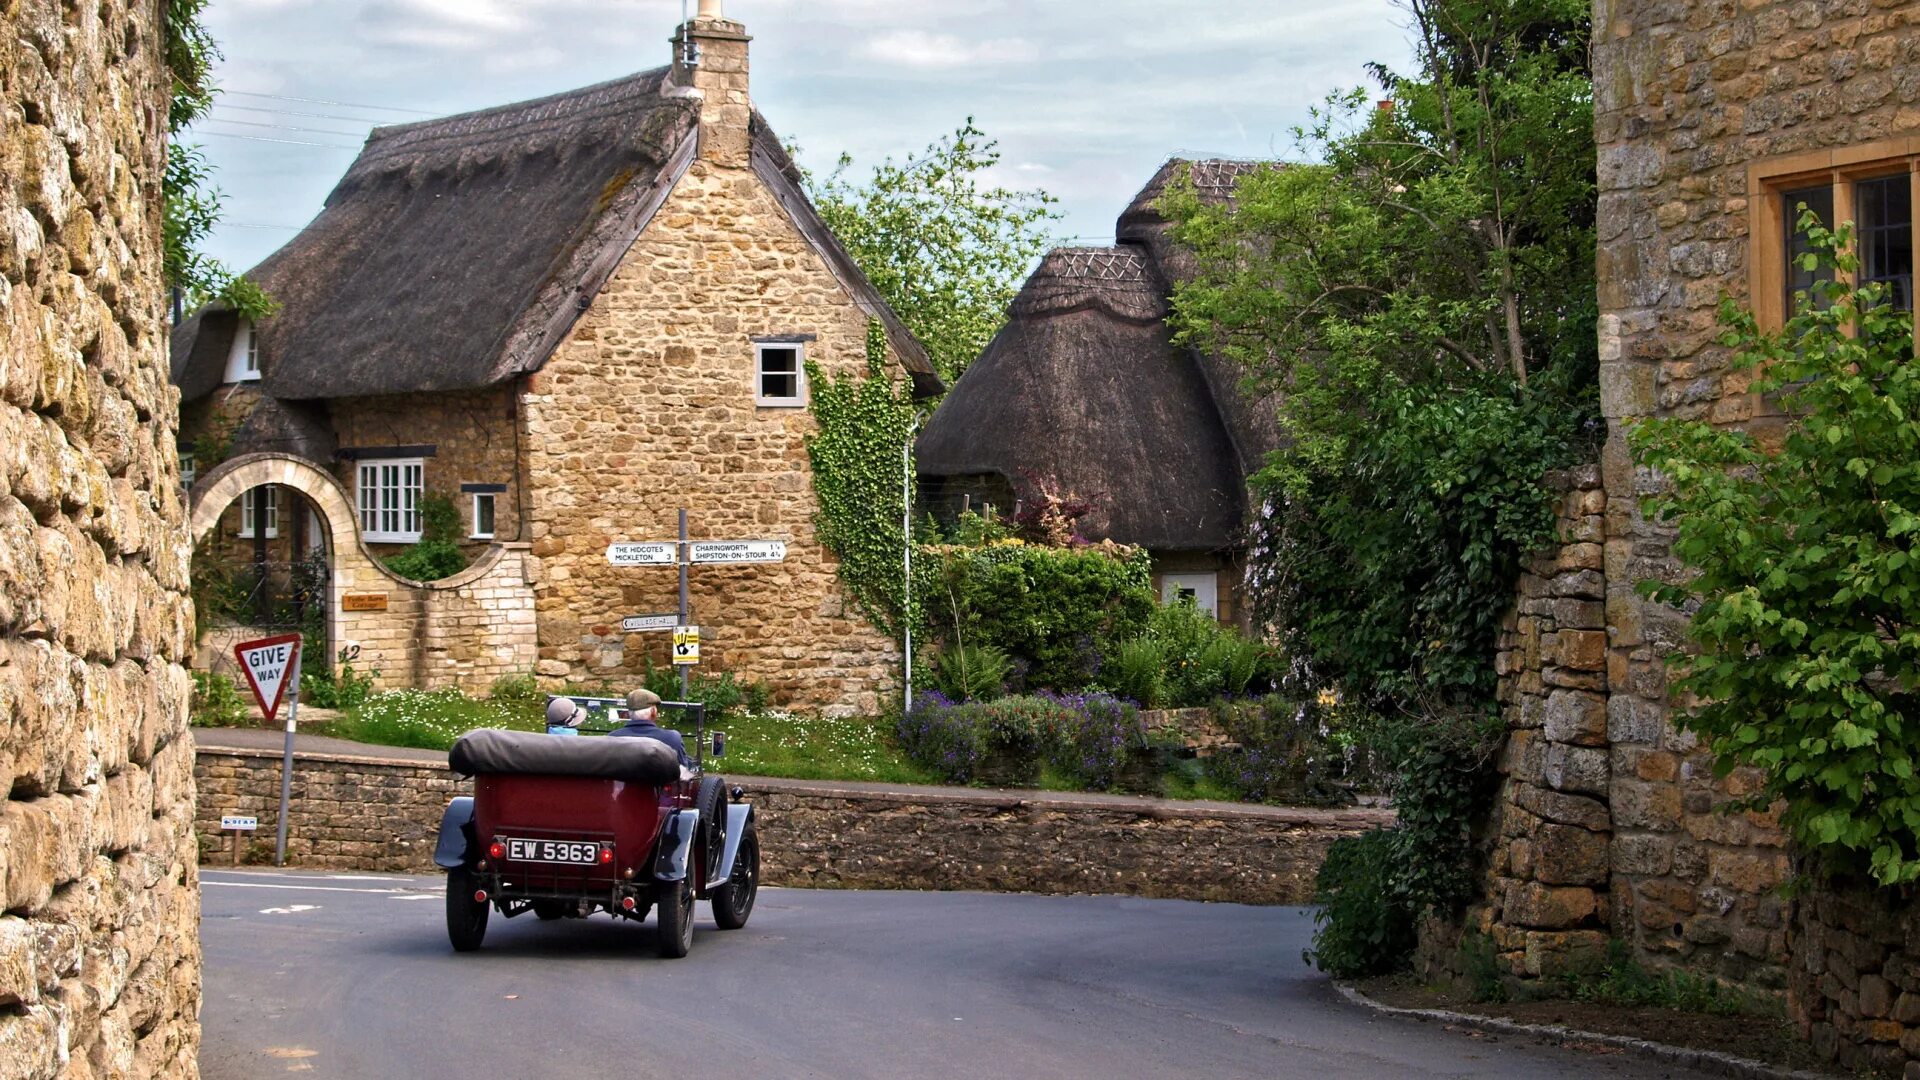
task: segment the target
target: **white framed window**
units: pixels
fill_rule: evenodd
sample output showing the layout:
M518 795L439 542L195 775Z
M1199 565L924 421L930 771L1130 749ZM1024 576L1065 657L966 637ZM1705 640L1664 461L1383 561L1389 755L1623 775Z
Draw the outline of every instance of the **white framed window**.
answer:
M1170 605L1183 600L1190 600L1201 610L1218 618L1218 585L1216 572L1196 572L1192 573L1168 573L1161 576L1161 603Z
M240 530L238 536L244 540L256 537L256 528L264 521L264 537L270 539L278 537L278 509L277 488L270 486L262 486L243 491L241 503L242 511Z
M232 383L258 380L261 376L258 350L253 324L248 320L241 320L237 326L230 350L223 382Z
M190 489L197 478L196 456L192 453L182 453L179 458L179 470L180 482L183 489Z
M759 406L797 407L806 405L806 395L803 344L799 342L756 342L755 347L755 402Z
M306 509L307 521L307 545L309 553L324 553L327 545L327 537L324 523L316 510L310 506Z
M496 497L494 493L472 493L471 539L493 539L495 532L495 501Z
M357 495L363 539L373 542L412 543L420 539L421 528L419 506L423 488L423 458L370 460L361 462L357 470Z

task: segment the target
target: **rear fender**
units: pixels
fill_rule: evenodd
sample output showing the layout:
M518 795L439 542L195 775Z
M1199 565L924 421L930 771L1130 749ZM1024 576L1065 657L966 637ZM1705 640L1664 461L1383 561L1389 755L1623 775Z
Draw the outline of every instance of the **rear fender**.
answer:
M462 795L451 800L443 814L433 861L442 868L452 869L469 864L477 857L477 843L473 833L474 798Z
M696 834L700 815L696 809L688 808L675 811L663 828L655 864L655 880L667 882L684 880L687 875L688 858L693 838Z
M726 805L727 821L725 838L720 865L710 886L725 883L731 878L740 844L746 825L753 817L753 805L746 803L734 803Z

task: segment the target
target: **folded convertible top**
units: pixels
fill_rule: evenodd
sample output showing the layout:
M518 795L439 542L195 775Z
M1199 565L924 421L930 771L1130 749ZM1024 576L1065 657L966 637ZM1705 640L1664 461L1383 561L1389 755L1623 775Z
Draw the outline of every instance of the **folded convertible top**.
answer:
M669 745L656 739L640 737L566 737L534 732L482 729L469 732L456 741L449 753L450 768L463 775L498 774L525 774L613 779L636 783L667 784L680 778L679 754Z

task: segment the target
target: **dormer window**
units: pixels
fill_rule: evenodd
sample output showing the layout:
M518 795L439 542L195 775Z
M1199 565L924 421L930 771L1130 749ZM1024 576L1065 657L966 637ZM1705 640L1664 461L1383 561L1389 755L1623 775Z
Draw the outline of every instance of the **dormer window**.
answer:
M252 321L243 319L238 322L229 355L224 382L233 383L258 380L261 376L257 341Z
M805 381L803 344L797 341L755 342L755 401L759 406L796 407L805 406Z

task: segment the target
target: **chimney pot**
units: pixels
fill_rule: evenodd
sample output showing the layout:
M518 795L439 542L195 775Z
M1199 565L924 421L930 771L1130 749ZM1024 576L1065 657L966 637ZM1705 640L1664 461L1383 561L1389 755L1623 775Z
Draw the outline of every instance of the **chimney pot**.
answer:
M723 11L723 0L699 0L697 18L704 20L720 20L725 18Z

